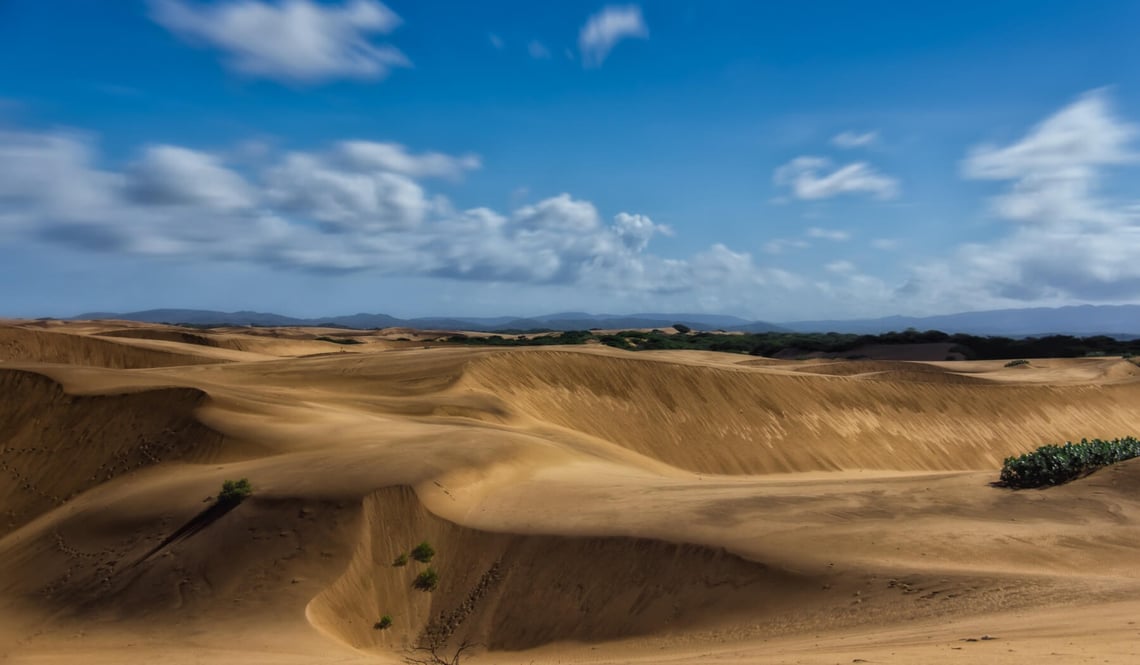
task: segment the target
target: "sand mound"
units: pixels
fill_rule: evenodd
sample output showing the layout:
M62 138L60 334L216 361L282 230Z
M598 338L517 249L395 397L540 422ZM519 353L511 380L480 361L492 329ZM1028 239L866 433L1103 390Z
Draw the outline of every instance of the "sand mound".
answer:
M930 365L919 362L852 360L850 361L817 362L796 367L797 372L835 376L855 376L870 380L905 382L953 383L964 384L972 384L985 383L984 379L956 373L947 367Z
M37 516L62 505L85 490L123 474L170 460L206 461L217 457L223 437L199 423L193 413L204 402L205 394L195 389L175 388L116 395L75 396L66 394L59 384L41 375L15 370L0 370L0 422L4 423L3 447L0 451L0 503L4 511L0 534L7 533Z
M194 333L182 330L154 328L132 328L128 329L114 330L97 333L102 337L110 337L166 341L212 347L219 347L220 345L217 341L204 334Z
M163 349L141 348L101 338L67 333L11 327L0 327L0 362L38 362L125 369L164 367L220 362L219 360L189 353L183 353Z
M811 352L793 348L785 349L776 354L775 358L787 360L813 358L832 358L907 361L939 361L964 359L964 355L954 349L957 345L953 343L941 342L937 343L893 344L879 344L865 345L843 352Z

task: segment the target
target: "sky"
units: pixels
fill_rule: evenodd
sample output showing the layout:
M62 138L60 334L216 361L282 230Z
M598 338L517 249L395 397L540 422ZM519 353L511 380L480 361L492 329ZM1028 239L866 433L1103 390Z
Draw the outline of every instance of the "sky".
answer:
M718 313L772 321L934 314L994 308L1140 302L1140 39L1140 2L705 2L665 0L641 3L399 0L0 0L0 316L36 317L157 308L248 309L303 317L377 311L398 316L536 315L561 311Z

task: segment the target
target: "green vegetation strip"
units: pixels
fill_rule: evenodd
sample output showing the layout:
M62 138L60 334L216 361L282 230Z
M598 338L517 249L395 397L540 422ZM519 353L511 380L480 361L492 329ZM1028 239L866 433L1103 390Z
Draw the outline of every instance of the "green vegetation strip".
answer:
M364 343L359 340L351 338L343 338L324 336L319 336L315 338L318 341L323 341L343 345L354 345Z
M1132 436L1113 440L1083 439L1078 443L1068 442L1061 446L1055 445L1042 446L1035 451L1006 459L1001 472L1000 482L1009 487L1021 489L1058 485L1073 480L1102 467L1140 456L1140 441Z
M910 330L873 335L775 332L760 333L684 332L677 328L678 334L668 334L660 330L646 331L629 330L612 333L586 330L560 332L550 331L533 331L528 334L502 333L487 336L456 334L440 340L456 344L488 346L520 346L571 345L595 342L630 351L673 349L690 349L740 353L758 356L772 356L785 350L797 357L815 353L833 354L850 359L858 359L856 351L864 346L883 345L950 343L949 352L970 359L1011 359L1121 355L1128 357L1140 353L1140 339L1120 340L1107 336L1076 337L1065 335L1020 338L990 337L929 331Z

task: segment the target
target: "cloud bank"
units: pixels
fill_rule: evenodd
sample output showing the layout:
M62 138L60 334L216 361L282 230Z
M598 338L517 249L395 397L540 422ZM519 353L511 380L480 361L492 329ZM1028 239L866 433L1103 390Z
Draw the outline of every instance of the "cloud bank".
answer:
M750 288L774 281L788 282L788 274L754 265L750 255L716 244L687 258L663 258L649 251L653 239L673 231L645 215L621 211L607 220L592 203L564 193L503 212L481 207L457 211L446 198L429 193L425 180L458 177L482 165L479 156L411 151L401 144L351 140L337 142L322 150L267 154L257 166L238 171L220 154L171 145L144 145L128 163L117 169L100 166L94 139L80 134L12 132L0 135L0 236L63 245L79 250L202 261L226 261L321 273L372 272L378 274L434 276L448 279L536 284L583 285L630 293L679 293L695 289Z

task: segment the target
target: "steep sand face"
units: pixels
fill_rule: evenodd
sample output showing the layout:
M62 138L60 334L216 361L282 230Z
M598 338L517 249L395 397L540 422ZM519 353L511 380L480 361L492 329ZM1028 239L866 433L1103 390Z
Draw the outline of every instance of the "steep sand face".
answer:
M1049 442L1085 437L1116 437L1140 429L1140 414L1132 407L1140 397L1140 385L1033 386L980 383L938 370L913 370L923 381L892 380L888 377L801 377L644 361L640 359L551 351L492 355L471 366L468 380L533 417L609 440L681 468L708 473L762 473L854 469L931 470L996 469L1005 457Z
M435 643L447 658L464 642L480 643L472 663L762 662L1036 662L1058 652L1101 662L1136 663L1140 600L1140 461L1125 463L1051 490L1016 492L990 486L1003 456L1066 438L1127 435L1140 429L1135 366L1113 359L1032 361L1027 369L968 362L920 364L877 361L779 361L709 353L625 353L604 349L389 349L381 334L360 331L354 350L290 358L317 341L290 330L225 331L187 340L165 328L92 323L41 328L32 323L3 338L23 345L0 368L0 655L16 663L400 662L412 646ZM426 564L391 565L422 539L433 544L440 586L429 594L411 585ZM250 478L255 495L239 505L219 506L213 498L224 479ZM387 613L392 627L374 627Z
M779 600L816 586L815 579L803 578L734 556L721 549L631 538L536 536L474 531L437 518L424 510L412 491L396 489L379 492L365 499L360 543L345 574L309 605L309 616L319 628L357 648L406 648L426 638L444 644L479 643L495 650L518 650L566 640L594 642L673 629L684 630L715 623L727 614L748 611L752 617L790 605ZM438 552L429 564L411 559L402 566L393 562L425 540ZM429 568L438 572L442 581L434 593L413 590L416 577ZM392 628L379 631L374 625L384 614L393 618Z
M3 425L3 446L0 450L0 500L4 513L0 526L0 535L10 532L39 515L63 506L86 490L114 478L148 466L176 460L206 461L218 454L223 436L199 424L192 412L205 401L205 393L190 388L163 389L109 396L74 396L64 393L60 385L41 375L21 371L0 369L0 421Z
M152 367L164 367L212 362L217 361L191 352L180 353L172 350L153 348L144 349L131 345L97 337L44 330L0 326L0 362L37 362L128 369Z

